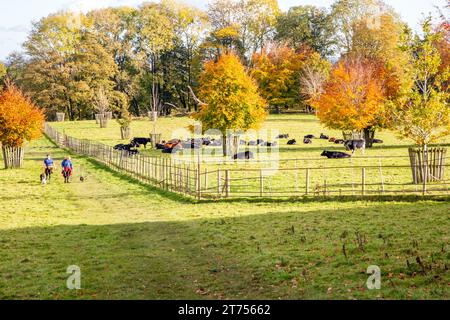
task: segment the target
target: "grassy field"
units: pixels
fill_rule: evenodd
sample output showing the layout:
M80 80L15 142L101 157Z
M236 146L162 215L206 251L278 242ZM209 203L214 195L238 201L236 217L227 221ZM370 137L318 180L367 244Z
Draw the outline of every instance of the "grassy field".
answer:
M224 201L220 202L206 201L198 203L156 190L110 170L91 160L74 155L75 171L74 183L66 185L58 175L50 185L42 186L38 181L42 160L49 151L59 161L65 153L43 138L28 146L24 170L0 170L0 299L182 299L242 299L246 298L303 299L449 299L450 277L448 270L450 254L449 232L450 222L448 199L421 201L410 199L383 202L361 201ZM65 123L66 133L100 140L112 144L116 142L107 138L114 128L89 132L94 124L87 122L80 124ZM66 288L66 267L77 264L81 269L82 290L72 292ZM382 273L382 290L367 290L365 269L370 265L379 265ZM307 120L298 124L293 121L291 127L299 135L309 129ZM315 153L300 145L295 152L303 155ZM84 185L76 180L81 172L88 178ZM134 127L141 126L140 136L145 133L144 122L135 122ZM386 148L389 152L400 153L404 149ZM180 119L166 119L176 124Z
M314 115L271 115L262 127L267 130L269 136L261 136L265 141L270 140L270 134L287 133L298 141L298 145L288 146L286 139L279 140L279 146L270 152L252 147L242 147L242 152L246 148L256 153L260 162L245 162L221 164L219 165L208 162L202 166L212 172L205 189L213 190L212 195L217 189L217 182L213 174L218 168L236 170L232 175L231 192L232 196L259 196L260 178L260 169L265 169L266 180L264 184L265 192L272 196L301 195L305 192L306 168L314 168L310 173L310 192L320 193L325 189L332 195L342 194L353 195L360 193L361 174L361 165L366 167L366 193L380 194L383 190L389 194L406 192L413 193L421 193L421 186L413 185L411 170L409 166L408 147L412 146L411 141L399 139L394 132L386 131L377 132L376 137L385 142L366 150L365 156L358 152L350 159L327 159L320 156L323 150L345 151L344 146L331 143L326 140L314 139L312 145L305 145L301 142L306 134L314 134L317 138L322 132L331 137L342 138L341 132L324 128ZM115 121L111 121L108 128L102 129L92 121L52 123L52 127L73 137L94 140L109 145L121 144L119 126ZM165 140L187 137L186 127L194 122L187 118L160 118L155 132L161 132ZM141 120L132 122L132 136L148 137L153 128L149 120ZM206 147L202 149L205 154L204 159L208 161L221 159L221 147L216 148ZM450 179L444 183L440 182L430 186L430 190L441 190L440 194L450 194ZM158 150L140 148L144 154L169 157ZM174 158L184 161L196 161L196 155L191 156L181 153ZM450 137L446 137L439 146L450 146ZM242 136L242 140L256 140L257 136Z

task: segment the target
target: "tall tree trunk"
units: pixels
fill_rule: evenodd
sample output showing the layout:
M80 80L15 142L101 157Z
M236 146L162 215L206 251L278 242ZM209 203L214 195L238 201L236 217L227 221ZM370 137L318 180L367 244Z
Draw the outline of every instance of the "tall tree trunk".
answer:
M373 144L373 142L375 134L375 129L372 127L368 127L363 130L364 139L366 144L366 148L372 148Z
M232 156L238 153L240 145L239 140L240 140L239 135L230 135L228 136L224 134L223 143L223 155L226 156Z
M423 195L425 195L427 191L428 172L428 146L429 145L425 144L423 146L423 167L424 165L423 172Z
M5 168L5 169L9 169L20 168L23 166L24 152L24 148L22 147L14 147L2 146L2 150Z

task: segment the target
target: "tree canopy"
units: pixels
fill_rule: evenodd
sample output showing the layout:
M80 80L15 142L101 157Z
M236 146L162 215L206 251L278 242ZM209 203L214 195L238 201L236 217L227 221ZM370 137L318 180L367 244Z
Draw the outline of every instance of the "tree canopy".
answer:
M331 72L330 80L325 84L323 92L319 97L312 101L313 106L317 109L319 119L329 128L347 131L360 131L369 127L376 125L384 111L383 104L385 98L380 77L380 66L372 63L368 60L360 58L347 58L337 64Z
M7 83L0 95L0 141L3 146L10 147L19 147L23 146L24 142L39 138L42 134L42 130L44 121L44 116L42 110L38 108L15 86L11 83Z
M199 98L204 104L197 113L193 115L194 120L201 121L203 130L214 129L220 130L224 135L229 130L240 130L245 131L249 129L258 129L266 117L265 101L260 96L258 92L258 88L254 81L246 72L238 57L235 54L229 53L221 56L217 62L211 61L207 63L200 77L200 83Z
M352 122L351 126L373 123L377 128L392 125L393 106L406 97L414 86L416 57L412 51L415 47L412 32L393 9L380 0L335 0L329 9L311 5L293 7L285 12L281 12L277 0L212 0L205 11L176 0L165 0L158 2L147 2L135 8L123 7L97 9L84 13L56 12L35 23L21 53L12 53L6 61L6 73L32 101L44 110L49 119L54 119L57 112L65 112L68 119L92 119L95 113L95 96L103 89L115 116L119 116L125 107L134 116L146 116L151 109L163 116L173 112L188 114L199 111L199 105L190 93L190 87L197 93L203 90L206 68L220 60L222 56L234 55L243 66L245 72L255 79L258 91L268 107L278 110L285 108L310 108L326 98L337 97L339 86L361 80L352 72L357 67L348 61L361 61L375 74L369 77L372 88L377 87L382 99L383 117L377 111L376 122L367 118ZM443 13L431 31L441 30L445 35L434 39L432 45L438 51L442 61L437 74L442 91L448 90L448 79L443 78L448 67L449 37L448 20ZM0 79L5 73L5 69L0 63ZM345 107L355 104L348 98Z
M422 24L423 32L423 37L415 36L408 45L404 47L411 56L412 64L412 78L414 85L410 90L396 100L396 105L393 122L395 127L401 136L405 138L412 139L417 145L426 147L429 144L436 141L450 132L450 109L449 104L450 96L444 83L448 82L450 74L450 69L447 62L443 61L439 49L436 44L441 42L446 33L440 32L433 32L429 18Z

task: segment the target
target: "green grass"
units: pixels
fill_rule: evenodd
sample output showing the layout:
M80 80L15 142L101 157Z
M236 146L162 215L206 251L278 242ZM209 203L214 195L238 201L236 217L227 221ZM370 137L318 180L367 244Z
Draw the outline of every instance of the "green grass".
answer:
M29 145L26 154L25 168L20 170L0 170L0 299L183 299L242 299L246 298L319 299L449 299L449 199L419 201L349 201L251 201L195 202L153 189L86 158L74 156L75 170L74 183L63 185L61 176L56 175L50 185L42 186L38 181L42 159L50 151L59 161L65 153L44 138ZM82 291L71 291L65 288L68 265L79 265L82 273ZM367 290L365 269L370 265L379 265L382 272L382 290ZM367 240L362 249L357 246L356 233L363 234ZM84 184L77 181L80 171L88 178ZM106 141L98 131L90 136ZM416 262L417 256L424 263L424 270ZM342 244L346 243L347 258L343 255ZM76 132L86 132L80 129L72 129ZM88 128L93 126L89 123L83 123Z
M268 175L264 184L265 192L270 196L302 195L306 188L306 172L303 168L314 168L310 173L310 192L321 192L327 189L333 195L343 194L350 195L357 195L361 193L361 166L366 166L366 192L377 195L382 192L381 182L383 182L385 192L389 194L399 194L405 191L412 193L421 193L421 186L413 185L411 170L409 166L408 147L412 146L411 141L399 139L395 133L386 130L377 132L376 137L385 142L366 150L365 157L358 152L350 159L328 159L319 156L323 150L345 151L344 147L323 140L315 139L312 145L305 145L301 142L306 134L313 134L318 137L322 133L338 138L342 138L341 131L325 129L314 115L270 115L262 128L289 134L291 138L297 138L298 145L288 146L285 140L280 140L279 148L271 155L280 160L272 162L225 164L217 165L209 163L202 167L208 168L210 173L207 188L211 189L210 195L214 196L217 189L217 181L214 172L217 168L240 170L232 173L231 196L259 196L260 178L260 169L271 168L297 168L299 170L277 171L275 175ZM108 128L102 129L92 121L52 123L52 127L73 137L93 140L110 145L121 143L119 126L115 121L111 121ZM162 133L165 140L173 138L187 138L180 132L193 122L189 118L167 117L158 120L156 131ZM141 120L132 122L132 136L148 137L153 128L149 120ZM445 183L437 183L430 185L429 190L443 190L433 194L450 194L450 180ZM223 159L220 155L221 149L208 147L202 150L209 152L205 159L210 160ZM168 157L159 151L141 148L144 154ZM195 161L197 156L184 156L182 152L176 159ZM440 146L450 146L450 136L442 141ZM259 150L263 160L267 155L267 150ZM255 140L255 137L243 136L247 140ZM341 170L333 167L347 167ZM254 147L250 147L250 151L256 151ZM379 165L384 167L380 173ZM402 166L401 168L389 166Z

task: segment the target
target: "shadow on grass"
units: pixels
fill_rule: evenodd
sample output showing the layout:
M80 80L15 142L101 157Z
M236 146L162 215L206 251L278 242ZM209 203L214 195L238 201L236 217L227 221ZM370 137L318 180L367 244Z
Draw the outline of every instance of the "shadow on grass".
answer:
M387 211L385 206L354 208L341 211L325 210L278 212L229 218L207 218L185 221L150 222L103 225L86 225L39 227L0 231L0 252L2 259L0 266L0 298L5 299L194 299L255 299L348 298L348 288L355 288L353 295L359 298L374 298L382 293L383 298L404 299L411 291L423 298L441 298L447 284L439 266L445 263L445 253L433 256L432 269L425 275L408 276L414 270L415 255L427 257L441 249L441 234L445 233L448 223L444 212L426 205L396 205ZM392 272L406 274L405 279L400 282L394 278L395 285L386 281L382 291L363 290L367 276L361 269L366 269L369 257L383 263L383 275ZM364 250L358 250L356 245L348 243L346 259L341 252L341 236L343 232L363 234L367 240ZM74 264L81 268L82 290L75 292L66 289L66 268ZM380 235L388 237L396 245L386 247ZM415 239L420 239L420 249L414 249L410 243ZM397 223L386 223L386 219L394 215ZM300 282L299 289L292 290L293 280ZM408 258L412 263L412 268L404 263ZM333 287L333 293L326 292L328 287ZM385 254L394 258L380 258ZM407 248L415 252L413 257Z

